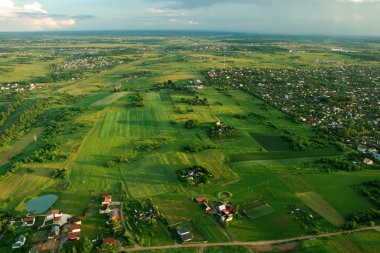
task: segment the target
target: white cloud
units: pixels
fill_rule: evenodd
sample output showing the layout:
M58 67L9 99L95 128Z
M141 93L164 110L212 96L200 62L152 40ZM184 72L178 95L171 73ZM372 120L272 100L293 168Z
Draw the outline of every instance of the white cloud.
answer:
M185 16L185 13L183 12L170 11L159 8L149 8L145 10L149 13L154 14L158 16L170 17L174 17Z
M12 0L0 0L0 29L8 30L12 28L9 27L16 27L17 30L32 30L55 29L60 29L75 25L76 21L74 18L70 18L66 17L59 18L51 16L50 17L48 13L39 2L33 2L23 5L18 5Z
M371 3L379 3L380 1L380 0L337 0L340 2L349 2L358 4Z

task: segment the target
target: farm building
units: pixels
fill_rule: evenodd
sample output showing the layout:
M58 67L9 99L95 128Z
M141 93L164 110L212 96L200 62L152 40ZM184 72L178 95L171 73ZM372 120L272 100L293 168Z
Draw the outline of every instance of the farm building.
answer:
M54 217L61 217L62 216L62 212L59 210L51 210L50 215L52 215Z
M63 216L56 216L58 217L54 217L53 221L53 225L60 225L62 217Z
M185 228L181 228L177 230L177 233L183 242L187 242L192 240L193 238L192 234L190 233L189 229Z
M71 241L75 241L80 240L80 233L78 232L70 232L72 233L68 233L67 238L67 239Z
M200 203L207 202L207 198L205 197L200 196L196 197L193 197L193 200L198 203Z
M112 201L112 196L110 195L105 195L104 197L103 195L102 202L101 204L104 205L109 205Z
M81 224L82 218L77 217L73 217L69 219L68 222L72 224L79 225Z
M71 233L76 233L81 231L81 225L70 225L68 230L70 234Z
M35 223L35 217L27 217L23 219L23 226L33 226Z
M117 243L116 239L112 238L104 238L102 242L102 244L106 244L113 245L117 244Z

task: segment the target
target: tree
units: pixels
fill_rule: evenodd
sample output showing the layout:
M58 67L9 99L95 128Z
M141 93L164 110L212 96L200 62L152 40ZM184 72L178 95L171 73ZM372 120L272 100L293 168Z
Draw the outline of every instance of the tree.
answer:
M185 126L187 129L191 129L195 128L199 126L199 121L197 120L190 119L186 121Z
M85 253L90 253L93 247L93 245L91 241L91 240L86 237L84 237L81 242L80 245L80 252Z

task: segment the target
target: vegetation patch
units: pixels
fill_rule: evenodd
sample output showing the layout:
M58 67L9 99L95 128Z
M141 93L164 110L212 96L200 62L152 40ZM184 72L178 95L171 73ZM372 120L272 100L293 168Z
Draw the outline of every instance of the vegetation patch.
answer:
M184 182L189 186L196 186L200 184L205 184L209 183L209 180L213 175L205 168L203 166L195 165L178 171L179 177L180 180Z
M228 191L222 191L217 193L217 197L222 200L225 200L230 198L234 195L230 192Z
M238 131L236 128L232 127L218 121L215 125L215 123L210 126L208 130L208 135L209 133L210 138L214 139L218 138L229 137L235 137L238 135Z
M192 153L197 153L206 150L212 149L216 149L216 145L204 145L197 143L194 143L184 146L184 151Z

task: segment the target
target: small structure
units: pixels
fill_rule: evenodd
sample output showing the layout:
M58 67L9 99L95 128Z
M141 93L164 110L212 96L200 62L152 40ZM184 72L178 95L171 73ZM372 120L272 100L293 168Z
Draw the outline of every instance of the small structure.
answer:
M111 220L115 220L115 221L119 220L119 218L118 209L113 209L109 214L110 221Z
M57 216L53 218L53 225L60 225L61 223L62 216Z
M365 158L363 161L364 164L369 165L373 165L373 160L369 159L370 158Z
M48 238L51 239L55 238L54 237L59 235L60 230L59 226L52 226L51 231Z
M25 217L23 220L23 226L33 226L35 223L35 217Z
M78 232L74 232L72 233L68 233L67 238L69 241L76 241L80 240L80 233Z
M50 215L52 215L54 217L61 217L62 216L62 212L61 211L56 209L57 210L51 210Z
M106 205L108 206L112 201L112 196L108 194L108 195L103 196L102 201L101 205L102 203L102 205Z
M76 233L81 231L81 225L70 225L68 229L69 233Z
M217 120L216 122L216 126L222 126L223 124L224 123L220 120Z
M177 234L178 234L182 241L183 242L187 242L192 240L193 238L193 237L188 228L181 228L177 230Z
M14 244L12 244L12 249L18 249L22 247L22 245L23 247L26 241L26 237L24 235L20 235Z
M207 198L202 196L196 196L198 197L193 197L193 200L198 203L202 203L207 202Z
M234 216L234 215L238 213L239 212L230 205L225 205L223 204L216 207L216 212L220 217L221 221L225 222L229 222L233 220Z
M117 244L117 242L115 238L105 238L102 240L102 244L106 244L113 245Z
M207 213L212 211L212 209L206 202L202 202L201 205L202 209L206 211Z
M104 204L104 206L103 204L99 210L99 213L102 214L109 214L111 211L111 209L109 205L108 204Z
M81 225L82 218L78 217L73 217L68 220L68 222L72 223L70 224Z

